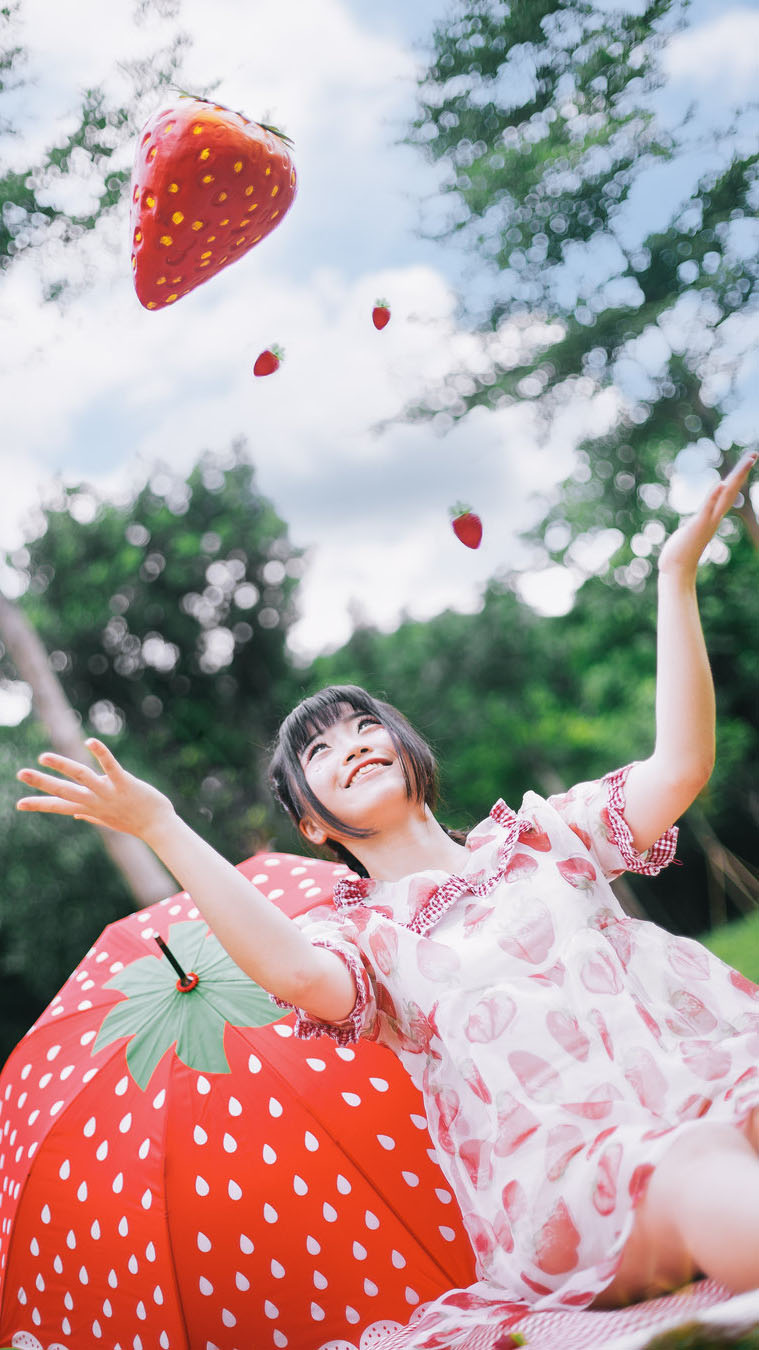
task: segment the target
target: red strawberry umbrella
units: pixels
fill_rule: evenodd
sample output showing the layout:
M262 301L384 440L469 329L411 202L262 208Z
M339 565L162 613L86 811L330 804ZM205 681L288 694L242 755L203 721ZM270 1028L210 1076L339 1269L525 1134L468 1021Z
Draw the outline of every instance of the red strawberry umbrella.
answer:
M434 1160L420 1097L390 1052L366 1041L347 1049L325 1037L303 1042L292 1036L292 1015L282 1018L269 998L232 963L185 892L110 925L8 1060L0 1080L0 1343L74 1350L100 1344L124 1350L249 1350L250 1345L308 1350L345 1341L370 1345L384 1329L407 1322L416 1305L473 1279L473 1260L455 1203ZM252 857L240 869L291 916L324 902L343 866L277 854ZM154 939L164 938L191 987L187 991Z

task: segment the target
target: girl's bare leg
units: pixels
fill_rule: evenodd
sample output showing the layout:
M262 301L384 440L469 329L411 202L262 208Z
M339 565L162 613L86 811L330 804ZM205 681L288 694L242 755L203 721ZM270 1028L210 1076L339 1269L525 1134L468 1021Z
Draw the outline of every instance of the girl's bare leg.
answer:
M667 1293L704 1274L737 1293L759 1288L759 1110L753 1112L743 1130L702 1120L676 1142L662 1158L651 1177L645 1197L636 1210L635 1223L614 1280L593 1303L593 1308L612 1308Z

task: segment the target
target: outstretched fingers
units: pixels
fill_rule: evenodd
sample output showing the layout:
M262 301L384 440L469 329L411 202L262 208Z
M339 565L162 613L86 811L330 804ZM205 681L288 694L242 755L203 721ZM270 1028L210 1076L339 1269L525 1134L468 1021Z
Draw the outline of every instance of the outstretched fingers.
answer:
M698 534L705 546L714 534L723 518L734 504L751 470L759 457L758 452L749 452L734 466L732 470L709 491L700 508L685 524L684 529L690 527L694 533Z
M752 451L743 456L729 473L710 490L696 513L686 519L664 544L659 559L659 572L680 575L690 581L695 580L697 566L703 552L717 531L721 521L736 500L759 456L756 451Z
M707 501L712 510L716 510L723 516L737 498L751 470L759 458L759 452L751 451L743 456L721 482L717 484Z
M16 809L20 811L34 811L47 813L72 814L78 807L82 805L81 801L62 796L39 796L20 798L16 803ZM24 782L27 787L38 787L42 786L29 774L17 774L17 778ZM48 791L43 786L40 791Z
M96 738L90 738L85 741L85 746L99 763L108 776L116 776L124 772L118 761L107 746Z
M162 813L174 813L169 800L155 788L135 777L122 767L105 745L94 737L86 741L86 747L98 762L99 772L76 760L49 752L39 757L46 767L58 772L62 777L42 773L35 769L21 769L16 776L23 782L40 790L40 796L23 798L16 806L23 811L36 811L72 816L76 819L128 834L140 835Z
M39 764L63 776L57 777L32 769L22 769L16 774L17 779L49 796L21 798L16 804L18 810L34 810L54 813L71 814L72 808L85 812L93 807L93 796L104 783L103 777L81 762L53 752L45 752L38 757ZM107 748L100 742L92 738L86 742L87 747L100 764L107 777L114 777L117 771L121 772L121 767ZM86 819L91 818L81 813L77 818Z
M22 769L16 775L17 779L25 785L51 795L44 797L21 798L16 804L18 810L36 809L51 812L66 812L72 807L83 807L90 794L86 788L77 786L60 778L53 777L32 769Z

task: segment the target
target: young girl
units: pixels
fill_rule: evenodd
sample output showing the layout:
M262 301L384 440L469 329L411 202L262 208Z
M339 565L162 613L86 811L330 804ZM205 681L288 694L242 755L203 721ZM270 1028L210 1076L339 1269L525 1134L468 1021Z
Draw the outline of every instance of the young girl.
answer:
M696 943L624 915L607 881L627 868L653 876L674 857L674 823L708 781L714 758L714 695L697 609L695 582L698 559L757 460L751 453L710 493L702 509L671 536L660 555L655 747L651 757L544 800L528 791L518 813L499 801L462 844L434 817L435 765L430 749L395 709L355 687L327 689L300 704L282 725L271 771L274 791L310 844L332 846L360 875L337 882L333 912L292 922L178 818L167 797L125 771L99 740L86 742L102 772L50 753L39 758L61 778L25 768L17 777L50 795L19 800L18 808L63 814L139 836L149 844L188 892L236 963L283 1005L298 1008L298 1035L329 1033L344 1044L364 1034L393 1048L422 1093L439 1163L457 1197L478 1262L479 1292L545 1307L612 1307L670 1290L704 1273L738 1293L759 1285L759 989Z

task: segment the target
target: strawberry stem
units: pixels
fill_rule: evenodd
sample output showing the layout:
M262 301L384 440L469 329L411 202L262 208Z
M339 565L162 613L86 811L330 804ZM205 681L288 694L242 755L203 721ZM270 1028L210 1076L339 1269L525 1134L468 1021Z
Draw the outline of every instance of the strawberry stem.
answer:
M204 96L184 90L176 84L172 83L169 88L178 92L181 97L209 103L213 101L205 96Z
M169 87L179 93L182 98L187 98L206 103L218 108L222 108L227 111L233 112L247 122L252 121L242 111L233 109L205 96L188 92L175 84L171 84ZM269 124L254 121L254 125L258 125L264 130L276 136L288 146L295 147L292 139L279 129Z
M294 141L279 129L271 125L262 123L255 123L265 130L276 136L288 146L294 147Z
M156 935L155 939L161 950L167 958L178 974L183 985L187 985L191 983L187 974L177 960L164 940L160 937Z
M450 515L454 519L467 514L470 514L472 509L470 505L460 502L449 508Z

